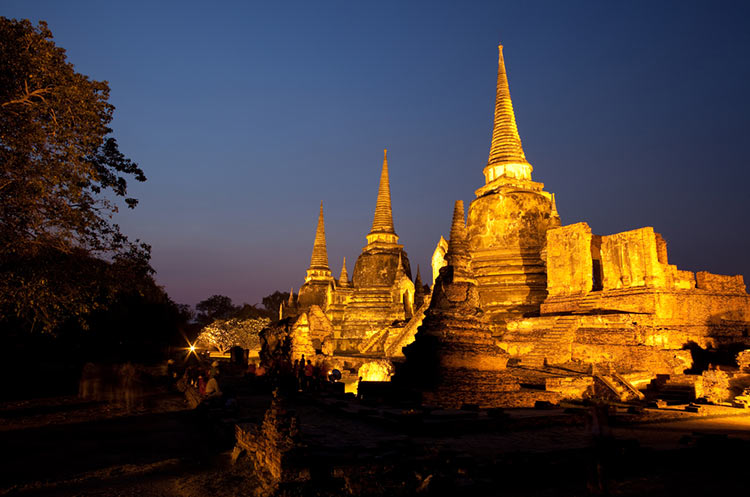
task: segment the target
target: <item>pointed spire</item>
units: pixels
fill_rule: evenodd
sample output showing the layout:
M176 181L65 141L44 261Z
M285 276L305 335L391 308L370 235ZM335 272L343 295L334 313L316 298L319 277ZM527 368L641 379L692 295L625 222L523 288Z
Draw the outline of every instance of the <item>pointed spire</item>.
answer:
M399 252L399 255L397 269L397 274L405 274L405 270L403 264L402 256L402 252Z
M468 262L469 262L467 237L464 214L464 207L462 199L455 201L453 217L446 257L447 264L453 266L455 274L468 270Z
M464 210L463 200L455 200L452 223L448 245L448 252L450 252L458 246L457 244L463 245L466 240L466 234Z
M346 266L346 258L344 257L340 276L338 282L340 287L345 287L349 286L349 281L348 274Z
M329 270L328 263L326 243L325 232L323 208L323 203L321 200L319 216L312 255L309 269Z
M319 216L311 259L310 266L307 271L305 281L307 282L313 279L329 281L332 279L330 269L328 265L323 209L323 204L321 201Z
M289 296L287 304L288 304L289 307L294 306L294 294L293 287L291 287Z
M393 222L390 192L387 156L387 148L384 152L384 157L379 187L375 212L372 227L370 234L378 233L395 234Z
M503 45L498 45L499 55L494 122L491 146L488 163L484 170L487 184L500 176L506 176L514 178L531 179L531 167L526 158L517 128L516 121L510 94L503 53Z
M415 288L414 299L414 305L415 309L421 308L424 302L425 293L424 289L424 285L421 278L420 269L418 264L416 277L414 283Z
M558 210L557 210L555 194L553 192L551 195L551 220L550 227L557 227L561 226L561 221Z

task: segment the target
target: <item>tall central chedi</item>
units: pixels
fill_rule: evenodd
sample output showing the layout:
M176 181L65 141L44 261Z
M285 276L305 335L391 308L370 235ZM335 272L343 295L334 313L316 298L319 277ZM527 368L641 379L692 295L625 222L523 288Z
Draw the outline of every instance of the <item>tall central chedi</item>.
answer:
M555 208L553 196L543 190L544 185L531 180L532 167L526 158L518 132L505 69L502 44L500 45L493 133L488 163L484 169L485 184L475 192L477 198L470 205L467 223L467 231L472 271L476 278L479 290L481 305L495 331L500 333L506 320L524 316L538 315L540 306L546 295L546 275L542 254L548 229L561 225Z

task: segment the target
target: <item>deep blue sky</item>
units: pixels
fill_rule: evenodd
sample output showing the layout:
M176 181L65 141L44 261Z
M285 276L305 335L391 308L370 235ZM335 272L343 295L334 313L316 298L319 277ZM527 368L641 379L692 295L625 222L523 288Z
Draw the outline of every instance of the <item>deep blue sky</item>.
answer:
M750 127L750 2L632 1L422 2L398 1L128 2L3 0L0 16L47 20L58 45L64 47L78 71L109 82L116 111L113 129L122 151L144 168L149 181L131 187L141 205L117 216L126 234L152 243L157 279L177 302L192 304L217 292L251 304L277 289L299 288L308 265L320 200L324 201L330 265L337 277L345 255L350 275L372 221L383 149L388 147L395 226L414 266L429 280L429 258L441 233L447 237L454 199L469 201L482 182L491 136L498 42L502 42L519 129L535 180L555 194L564 225L585 220L600 235L651 225L668 240L670 261L683 269L750 275L750 233L747 229Z

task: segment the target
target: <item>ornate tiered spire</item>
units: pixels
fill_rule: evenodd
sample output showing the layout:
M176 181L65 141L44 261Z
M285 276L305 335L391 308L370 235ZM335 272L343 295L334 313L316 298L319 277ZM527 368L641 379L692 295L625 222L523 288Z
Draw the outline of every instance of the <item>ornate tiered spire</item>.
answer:
M488 163L484 170L486 184L500 177L504 177L530 180L532 167L526 159L518 132L505 68L503 53L503 46L499 45L499 55L494 122L491 146Z
M454 278L459 275L465 278L469 276L469 259L467 235L464 214L464 206L462 200L456 200L454 208L453 218L448 245L448 250L446 254L446 261L448 265L453 266L454 270Z
M323 208L323 203L321 202L318 222L316 232L313 250L311 258L310 269L329 269L328 264L324 219Z
M330 280L331 274L328 264L323 209L323 204L321 201L319 216L311 259L310 266L307 272L306 282L315 277L321 277Z
M344 257L341 271L340 276L338 282L340 287L348 287L349 285L349 281L348 274L346 266L346 258Z
M398 260L397 271L396 269L397 274L404 274L405 276L405 270L403 264L402 258L402 254L403 253L399 252L399 256Z
M556 202L555 194L551 192L551 212L552 222L551 226L553 227L561 225L560 217L557 209Z
M447 254L463 249L466 244L466 232L464 210L463 200L455 200L454 209L449 241L448 242L448 250Z
M388 170L387 153L387 148L384 152L384 157L375 212L371 232L367 235L368 243L379 241L391 243L396 243L398 239L396 235L393 223Z

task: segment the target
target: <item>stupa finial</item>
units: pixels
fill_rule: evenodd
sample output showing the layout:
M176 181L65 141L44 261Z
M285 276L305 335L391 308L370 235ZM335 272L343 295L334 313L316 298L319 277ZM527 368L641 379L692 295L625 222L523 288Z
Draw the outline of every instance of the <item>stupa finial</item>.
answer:
M405 270L403 265L402 254L400 251L399 254L397 269L397 273L404 273L405 275Z
M338 281L339 285L339 286L346 287L344 286L349 286L349 281L348 274L346 266L346 257L344 257L341 271L340 276Z
M387 149L384 149L384 156L375 211L371 230L367 237L369 243L376 241L391 243L397 243L398 238L395 232L393 221L390 191L389 177L387 155Z
M503 177L531 180L532 167L526 159L518 131L509 88L503 53L503 47L501 43L498 47L499 54L495 109L493 131L488 163L484 170L486 184L498 178Z
M323 203L321 200L319 216L316 232L313 250L311 257L310 269L329 270L327 252L325 233L325 228L323 208Z
M327 251L325 233L325 227L323 209L323 204L321 201L319 215L314 244L310 263L305 280L307 282L314 279L330 281L332 279L330 270L328 263Z

